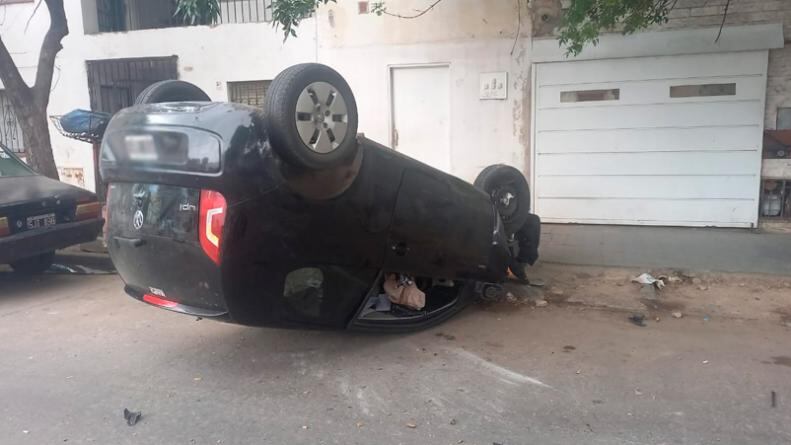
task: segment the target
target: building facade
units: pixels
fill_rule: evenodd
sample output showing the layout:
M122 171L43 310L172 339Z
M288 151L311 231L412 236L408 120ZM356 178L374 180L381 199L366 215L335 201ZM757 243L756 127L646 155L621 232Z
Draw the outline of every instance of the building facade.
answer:
M180 26L172 11L172 2L156 0L66 0L70 31L59 54L49 113L58 116L77 107L112 112L129 105L140 90L157 79L178 78L195 83L216 100L231 100L259 106L269 81L282 69L295 63L316 61L333 66L349 81L358 102L360 129L369 137L471 182L486 165L503 162L518 167L531 179L534 208L548 222L739 227L756 227L760 214L773 214L779 197L791 217L791 158L782 149L783 132L768 137L765 131L791 128L791 49L783 36L791 36L791 2L774 0L741 0L731 4L720 39L716 40L726 0L679 0L666 26L631 36L609 34L577 57L568 59L553 36L565 3L558 0L505 1L445 0L413 19L434 1L408 0L387 3L389 15L371 14L369 2L344 0L326 5L299 26L299 37L283 41L282 33L271 26L270 0L221 0L222 23L212 26ZM46 11L39 11L27 25L34 3L0 1L7 18L0 31L27 79L33 77L38 47L48 22ZM58 167L63 176L91 189L94 176L91 146L58 136L53 130L53 146ZM4 118L0 135L14 134L13 119ZM764 142L767 137L781 138L781 143Z

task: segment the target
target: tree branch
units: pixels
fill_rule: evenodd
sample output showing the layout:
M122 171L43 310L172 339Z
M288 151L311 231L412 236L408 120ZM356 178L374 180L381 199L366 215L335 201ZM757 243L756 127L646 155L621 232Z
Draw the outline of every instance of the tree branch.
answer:
M43 1L44 0L38 0L33 10L26 23L24 30L26 33L32 20L35 16L41 5Z
M31 90L22 77L2 38L0 38L0 77L5 89L9 92L8 96L12 103L28 101L32 99Z
M57 53L62 49L61 40L69 33L64 7L64 0L44 0L49 11L50 19L50 26L43 40L40 52L35 83L33 89L34 99L37 105L45 109L49 102L50 91L52 83L54 68L54 64Z
M513 55L516 45L520 36L522 19L521 21L521 0L516 0L516 2L518 13L518 24L512 47L509 55Z
M413 15L403 15L387 12L386 10L382 11L382 14L394 17L405 19L414 19L419 17L425 14L432 9L439 3L443 0L436 0L429 6L425 9Z
M714 43L718 43L721 36L722 32L727 16L729 7L731 0L727 0L724 10L722 19L717 36Z

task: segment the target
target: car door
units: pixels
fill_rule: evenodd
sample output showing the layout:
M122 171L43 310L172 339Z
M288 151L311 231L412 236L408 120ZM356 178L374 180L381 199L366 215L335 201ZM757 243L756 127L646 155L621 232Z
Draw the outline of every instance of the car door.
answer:
M385 262L386 270L408 273L417 276L428 276L450 278L470 278L485 275L492 243L495 218L492 206L487 196L468 183L440 171L416 162L405 170L395 207L392 225L389 233L387 258Z

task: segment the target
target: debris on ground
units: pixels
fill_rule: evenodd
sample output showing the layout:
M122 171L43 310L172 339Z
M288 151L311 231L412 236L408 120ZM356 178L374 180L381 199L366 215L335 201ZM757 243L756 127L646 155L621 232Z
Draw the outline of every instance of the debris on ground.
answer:
M139 411L131 411L125 408L123 414L128 426L134 426L139 421L143 414Z
M536 300L534 304L535 304L536 307L544 307L548 305L548 303L547 301L543 299L538 299L540 300Z
M654 285L657 289L661 289L665 287L665 283L660 279L654 277L648 273L643 273L640 275L631 279L631 281L644 285Z
M684 280L683 278L679 276L672 273L668 274L658 275L658 279L669 284L679 284L683 282Z
M413 429L417 428L417 425L414 423L410 422L405 425L409 428Z
M657 288L652 284L643 284L640 290L641 297L646 299L653 300L657 299Z
M455 418L451 418L449 423L451 424L449 425L455 425L457 424L457 420Z
M545 282L543 279L539 278L531 278L529 281L529 286L536 287L543 287L545 286Z
M641 314L634 314L630 316L628 320L637 326L644 327L646 327L645 320L645 315Z
M554 296L563 296L564 294L564 290L557 287L552 287L549 289L549 293Z
M683 317L683 314L680 312L673 312L672 314L673 318L679 319Z
M413 277L402 274L388 273L386 277L383 287L391 302L400 305L405 306L414 310L421 310L425 305L425 293L418 288Z
M775 390L771 391L771 406L772 408L776 408L777 404L777 396Z

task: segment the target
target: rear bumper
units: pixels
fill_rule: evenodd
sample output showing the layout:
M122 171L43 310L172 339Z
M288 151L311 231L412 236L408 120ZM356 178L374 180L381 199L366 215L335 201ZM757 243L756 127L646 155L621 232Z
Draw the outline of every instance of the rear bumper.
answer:
M160 308L198 317L216 319L224 321L228 320L228 315L227 311L214 308L203 308L186 304L174 302L167 305L157 304L145 298L145 293L131 286L126 285L124 291L130 296L140 301Z
M104 219L98 218L89 220L57 225L35 230L28 231L6 237L0 238L0 264L10 263L17 260L60 249L84 242L94 241L101 231L104 223Z

